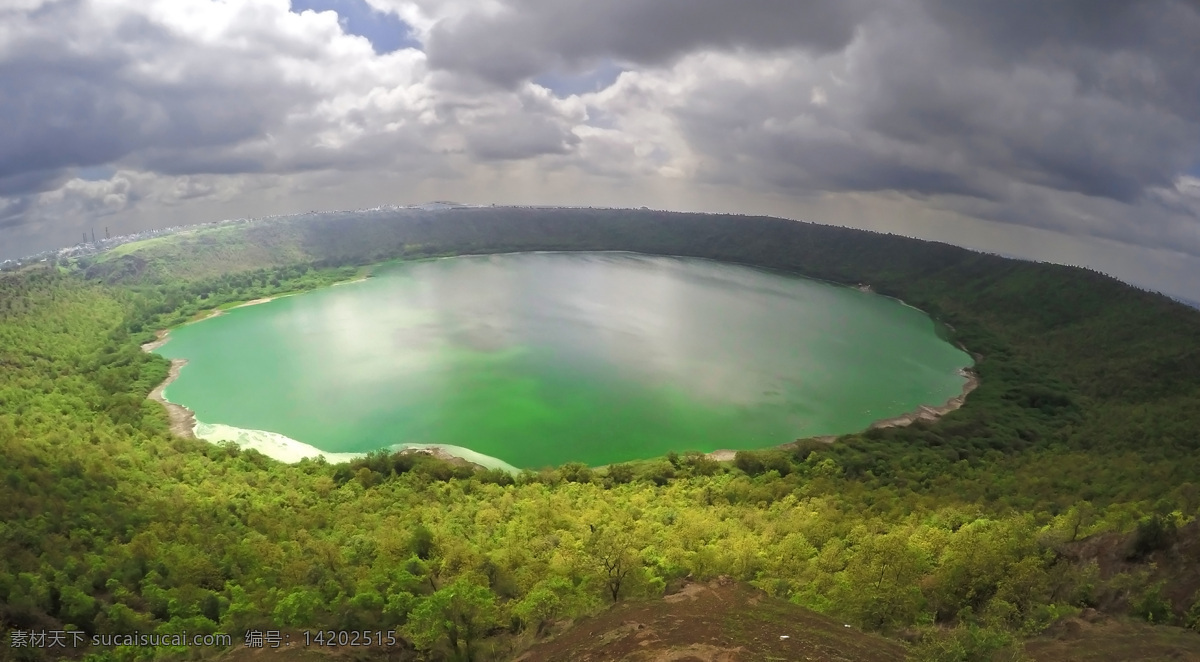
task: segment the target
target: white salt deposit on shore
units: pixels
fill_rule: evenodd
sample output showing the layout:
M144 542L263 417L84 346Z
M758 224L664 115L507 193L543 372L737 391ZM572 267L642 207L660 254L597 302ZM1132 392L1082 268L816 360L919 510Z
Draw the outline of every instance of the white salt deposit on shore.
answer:
M274 432L239 428L221 424L210 424L197 421L193 431L197 438L213 443L233 442L242 448L253 449L271 458L287 463L295 463L304 458L324 457L330 463L346 462L365 456L366 452L326 452L305 443ZM431 454L453 456L487 468L498 468L515 474L518 469L496 458L478 453L470 449L446 444L418 444L406 443L389 446L391 452L411 449L432 451Z

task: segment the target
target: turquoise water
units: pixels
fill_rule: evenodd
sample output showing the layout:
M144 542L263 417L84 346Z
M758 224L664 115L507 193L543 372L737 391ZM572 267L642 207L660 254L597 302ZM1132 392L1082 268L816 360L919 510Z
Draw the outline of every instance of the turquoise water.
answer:
M331 453L354 453L403 444L444 444L462 447L519 467L540 467L578 460L593 465L662 455L669 451L763 448L802 437L858 431L876 420L943 402L961 392L969 356L939 338L926 314L893 300L849 288L755 269L700 260L615 253L534 253L463 257L389 265L368 280L245 307L174 330L160 354L190 362L165 392L170 401L189 406L204 423L271 432Z

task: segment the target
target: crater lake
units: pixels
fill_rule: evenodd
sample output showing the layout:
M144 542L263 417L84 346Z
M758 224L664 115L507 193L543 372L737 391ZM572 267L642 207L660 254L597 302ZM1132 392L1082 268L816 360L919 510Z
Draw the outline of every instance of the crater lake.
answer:
M670 451L765 448L805 437L850 433L925 405L938 406L962 392L971 357L939 336L929 316L901 302L853 288L758 269L703 260L618 253L525 253L459 257L380 265L369 279L243 307L172 330L159 354L188 361L163 395L195 412L200 438L237 441L289 461L321 451L333 461L376 449L437 445L492 466L535 468L577 461L593 466L663 455Z

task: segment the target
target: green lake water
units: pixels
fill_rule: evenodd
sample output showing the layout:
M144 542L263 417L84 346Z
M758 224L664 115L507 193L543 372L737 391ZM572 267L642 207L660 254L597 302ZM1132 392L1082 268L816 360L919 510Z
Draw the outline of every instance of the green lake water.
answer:
M194 410L202 438L236 438L286 460L314 447L336 459L375 449L430 444L457 446L523 469L578 461L594 465L659 456L671 451L764 448L803 437L859 431L875 420L942 403L961 392L970 356L940 339L927 315L892 299L826 283L710 261L616 253L533 253L463 257L386 265L367 280L249 306L173 330L161 355L189 360L165 397Z

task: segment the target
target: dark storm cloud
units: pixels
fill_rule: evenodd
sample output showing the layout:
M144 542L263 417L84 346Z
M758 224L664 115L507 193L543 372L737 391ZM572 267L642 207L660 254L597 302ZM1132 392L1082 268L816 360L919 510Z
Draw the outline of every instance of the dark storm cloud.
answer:
M217 61L201 63L202 54L179 51L177 40L167 29L134 15L123 18L115 27L106 46L87 50L63 36L82 28L79 2L43 6L35 23L8 44L6 56L0 62L0 117L4 117L5 129L0 135L0 188L7 194L44 190L44 182L30 172L51 172L110 163L141 149L176 150L213 147L235 143L262 132L279 107L294 101L298 90L291 89L292 98L281 97L275 73L253 63L242 63L234 73ZM176 75L150 76L144 71L156 58L173 52L177 59L167 65L181 69ZM261 94L274 87L275 95Z
M763 53L786 48L846 58L846 90L834 90L829 79L794 77L765 81L756 90L752 71L744 94L674 110L694 146L732 168L759 160L768 180L810 190L895 190L922 195L970 195L988 199L1003 195L1007 181L1135 204L1150 187L1168 187L1200 157L1200 4L1190 0L919 0L874 3L762 1L740 3L628 0L609 2L506 0L499 11L475 12L435 25L426 42L431 67L471 74L504 86L554 71L584 71L600 62L617 60L653 67L699 50ZM823 85L837 100L818 126L791 134L761 124L815 113L808 96L813 85ZM861 140L854 134L873 134L877 140Z
M32 205L33 201L32 196L21 196L13 198L0 199L0 229L16 228L24 223L26 219L25 215Z
M386 16L359 0L295 0L292 9L335 7L339 15L291 12L282 0L211 3L194 0L20 1L28 10L0 8L0 221L9 227L25 218L49 225L67 217L130 212L132 205L169 205L214 191L231 205L256 202L238 178L285 190L303 172L346 183L365 172L403 173L414 187L428 178L503 174L509 161L526 160L508 172L568 169L655 187L714 183L806 201L825 193L896 192L929 207L1004 222L1200 252L1200 234L1188 230L1200 214L1200 194L1179 176L1200 167L1200 1L1187 0L370 0L371 7L394 7ZM381 43L379 29L421 39L425 53ZM72 174L107 172L81 185ZM203 186L183 180L211 175Z
M833 51L846 46L868 5L860 0L744 0L737 3L719 0L508 0L501 11L470 14L435 26L425 46L431 66L479 76L504 86L555 69L579 70L609 58L643 64L659 64L699 48L742 48L754 50L800 47L819 52Z
M864 62L863 73L871 82L856 101L863 112L862 127L901 142L936 148L947 154L960 153L976 166L1002 172L1018 181L1129 202L1138 198L1147 186L1168 186L1195 156L1200 132L1195 121L1145 97L1126 99L1082 86L1079 73L1065 64L1010 64L994 67L982 65L962 41L945 34L930 37L922 48L899 48L900 34L884 49L888 36L869 46L873 54ZM1092 66L1106 55L1098 54L1091 59Z
M0 197L12 196L29 192L39 192L53 189L61 185L69 176L69 171L61 169L20 172L5 176L0 176Z
M700 80L686 96L673 100L668 108L691 146L706 157L702 177L754 187L766 185L798 195L831 191L897 191L915 197L972 198L982 204L952 204L988 219L1157 245L1179 244L1180 224L1199 220L1194 196L1163 204L1151 191L1172 190L1200 157L1200 3L1173 0L1133 2L1021 2L927 0L883 6L859 25L856 39L843 51L818 58L800 57L788 68L771 63L707 72L698 64L687 72ZM1191 252L1200 252L1200 241L1182 242Z
M727 107L747 109L740 113L718 117L685 109L675 111L690 143L703 152L714 156L712 167L719 171L735 168L738 172L734 180L744 185L759 182L795 192L880 191L894 190L917 196L956 194L987 198L991 196L985 188L972 182L962 173L955 172L933 154L913 154L865 135L831 130L827 124L812 123L801 127L775 125L770 116L761 117L750 108L770 109L770 101L750 95L732 93L729 87L721 87L715 93L718 97L739 97L741 102ZM707 174L716 182L726 179L710 169ZM747 158L728 158L745 154Z
M1032 0L926 0L924 6L943 36L925 42L936 63L910 49L891 48L887 58L879 58L880 105L869 125L890 135L915 140L951 138L973 150L981 161L1032 183L1125 201L1136 199L1147 186L1167 186L1200 156L1200 3L1186 0L1067 0L1049 3Z
M507 160L521 159L543 154L563 154L580 141L578 137L562 128L543 122L517 121L503 125L489 125L468 131L466 145L471 154L484 161Z
M50 190L76 169L112 164L170 175L288 173L317 168L358 169L386 165L398 153L421 154L422 146L396 132L374 137L371 122L395 121L399 116L365 103L363 109L320 110L328 102L335 75L355 76L342 65L362 62L368 55L347 54L350 43L329 44L334 15L298 17L269 4L244 3L228 9L226 17L201 17L212 22L211 30L182 31L161 15L141 14L138 5L101 7L84 2L70 1L44 5L32 12L1 13L8 29L0 32L0 173L0 195L10 196ZM313 137L344 129L359 139L328 138L320 145ZM367 79L365 89L379 84Z
M924 0L930 14L977 56L990 58L997 65L1019 61L1047 66L1064 65L1076 73L1081 89L1128 100L1149 100L1160 105L1170 105L1176 112L1195 118L1200 117L1200 87L1196 64L1200 61L1200 4L1193 0L1058 0L1052 3L1035 0Z

